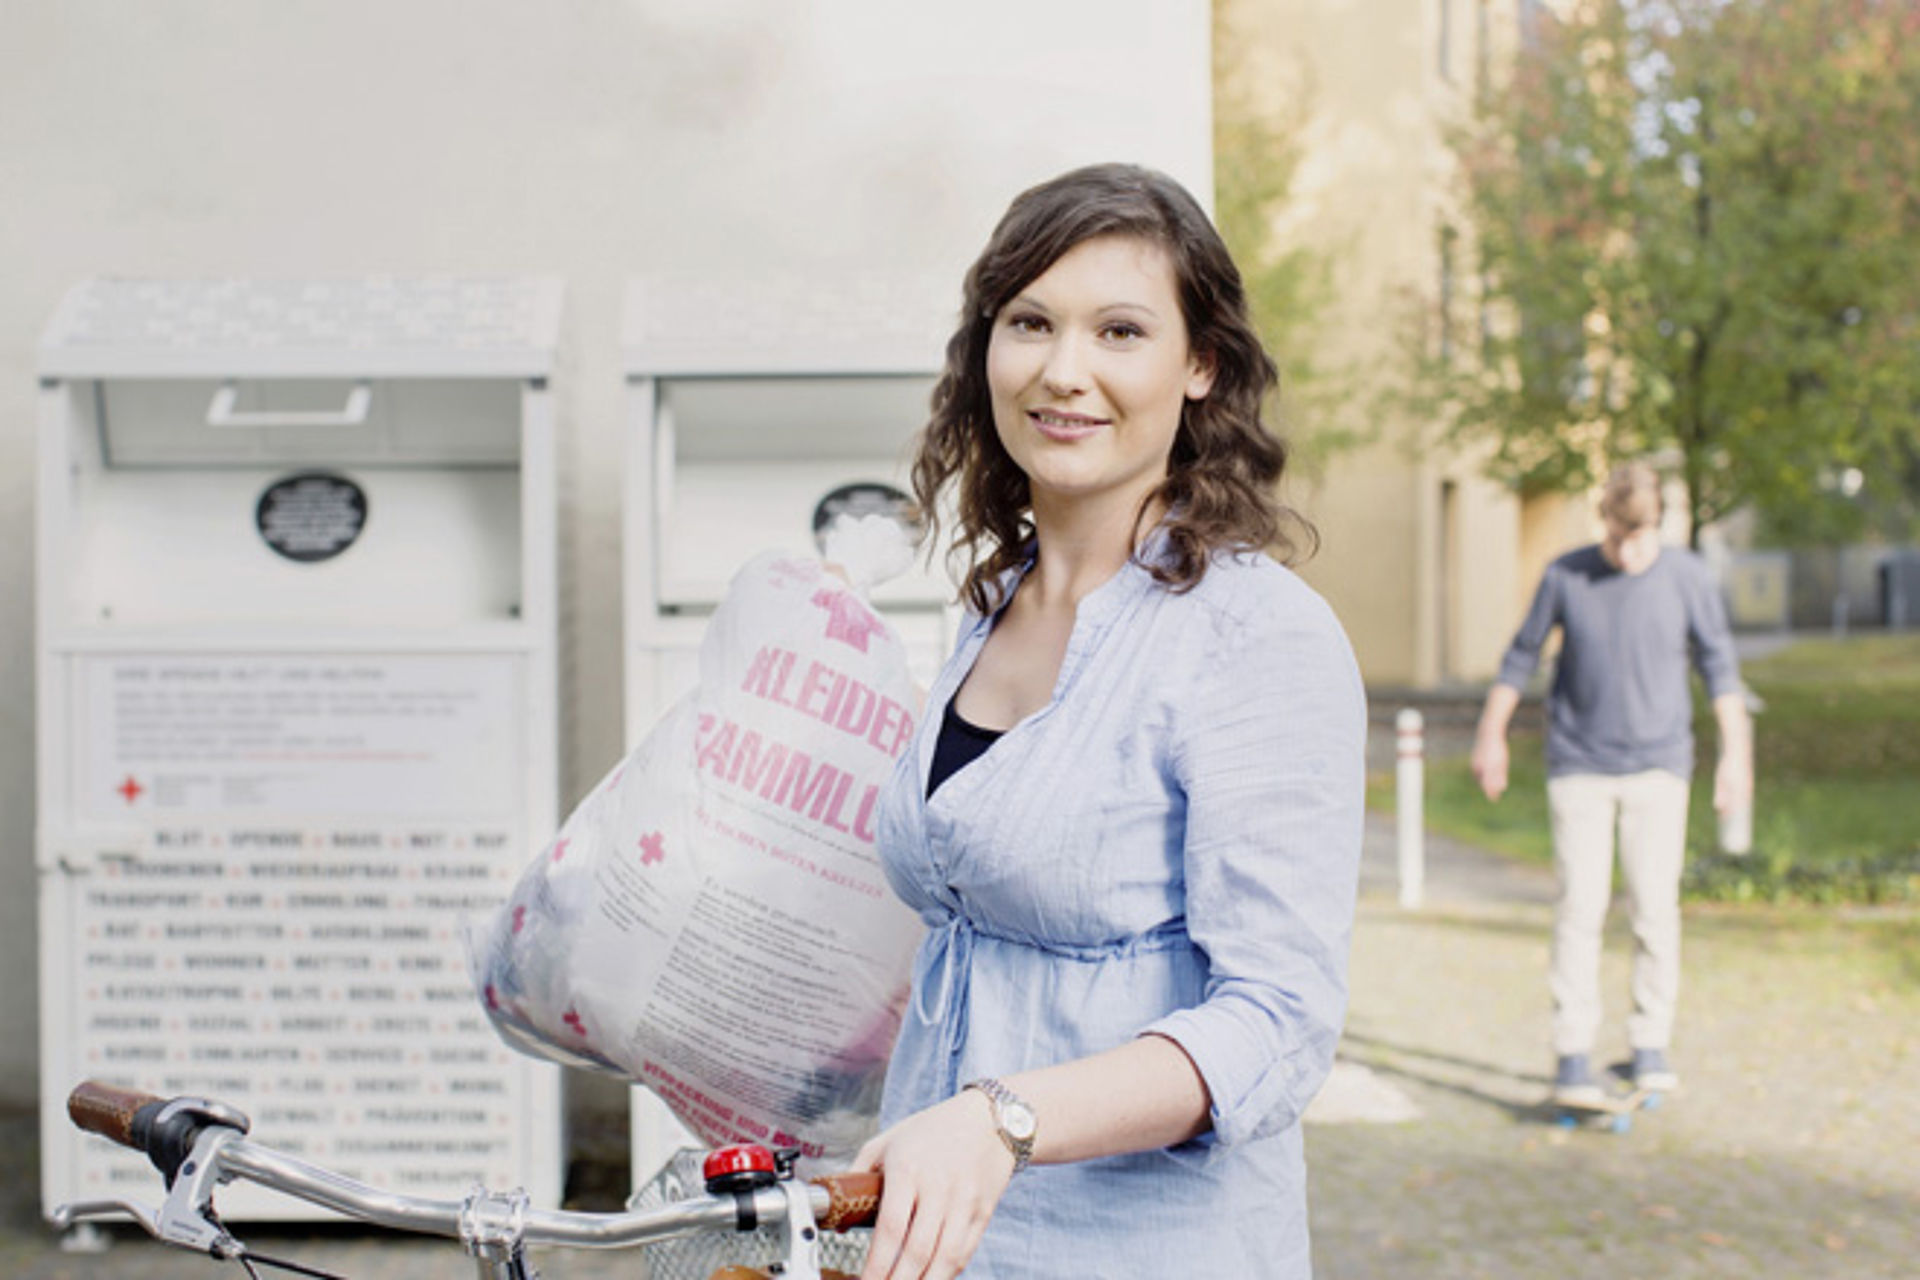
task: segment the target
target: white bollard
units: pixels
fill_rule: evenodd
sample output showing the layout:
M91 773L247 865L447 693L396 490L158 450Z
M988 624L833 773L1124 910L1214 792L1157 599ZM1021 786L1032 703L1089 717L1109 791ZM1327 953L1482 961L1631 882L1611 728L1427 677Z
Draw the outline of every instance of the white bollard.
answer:
M1396 797L1399 903L1404 909L1416 909L1421 906L1424 894L1424 825L1423 802L1424 776L1424 718L1417 709L1401 709L1396 718L1397 746Z

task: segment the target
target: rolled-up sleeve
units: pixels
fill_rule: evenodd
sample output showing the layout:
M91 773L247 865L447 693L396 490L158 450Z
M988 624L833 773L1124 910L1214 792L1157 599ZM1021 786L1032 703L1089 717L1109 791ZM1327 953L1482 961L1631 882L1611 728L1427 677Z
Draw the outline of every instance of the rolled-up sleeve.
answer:
M1350 647L1333 614L1304 587L1254 618L1221 621L1197 691L1182 710L1171 764L1186 798L1184 855L1187 933L1208 959L1204 1002L1162 1017L1141 1031L1172 1038L1196 1065L1210 1093L1214 1140L1229 1145L1276 1132L1297 1121L1331 1068L1346 1009L1348 954L1357 887L1364 812L1365 695Z

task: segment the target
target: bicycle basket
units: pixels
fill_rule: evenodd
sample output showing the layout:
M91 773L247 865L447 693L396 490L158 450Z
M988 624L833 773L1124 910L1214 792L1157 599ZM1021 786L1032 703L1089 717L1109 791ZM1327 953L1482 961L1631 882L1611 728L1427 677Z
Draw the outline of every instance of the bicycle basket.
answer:
M752 1232L720 1234L710 1232L654 1242L642 1248L648 1280L708 1280L714 1271L725 1266L767 1267L786 1258L784 1228L764 1226ZM707 1152L686 1147L673 1155L655 1176L629 1198L628 1207L634 1210L653 1209L705 1192L701 1166ZM820 1233L820 1266L858 1274L864 1265L870 1231L857 1231Z

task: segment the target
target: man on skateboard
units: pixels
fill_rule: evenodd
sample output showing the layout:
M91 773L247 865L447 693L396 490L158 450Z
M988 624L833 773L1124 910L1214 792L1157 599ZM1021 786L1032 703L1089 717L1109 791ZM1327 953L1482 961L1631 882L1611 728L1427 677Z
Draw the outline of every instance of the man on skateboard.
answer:
M1600 510L1606 531L1603 542L1570 552L1550 564L1485 702L1472 755L1473 774L1489 799L1498 801L1508 782L1507 728L1548 634L1558 625L1563 638L1548 704L1547 760L1550 818L1559 883L1549 982L1554 1004L1555 1100L1573 1106L1594 1105L1607 1097L1590 1064L1601 1015L1599 972L1602 930L1610 901L1616 830L1634 937L1629 1079L1636 1090L1667 1091L1679 1082L1667 1057L1680 978L1679 889L1694 752L1687 670L1690 655L1712 700L1721 745L1713 801L1722 814L1747 803L1752 787L1750 724L1725 611L1707 566L1688 550L1661 547L1657 531L1664 505L1657 471L1638 461L1616 468L1605 485Z

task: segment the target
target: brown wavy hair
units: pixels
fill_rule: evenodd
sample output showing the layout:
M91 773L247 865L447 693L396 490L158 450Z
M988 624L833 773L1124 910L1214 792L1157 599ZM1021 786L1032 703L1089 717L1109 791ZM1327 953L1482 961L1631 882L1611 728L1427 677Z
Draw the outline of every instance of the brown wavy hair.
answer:
M1224 243L1198 203L1181 185L1158 171L1131 165L1105 164L1078 169L1031 188L1014 200L965 278L961 323L951 338L912 469L914 495L931 540L939 537L939 497L950 482L958 485L951 558L965 557L962 599L982 615L999 607L999 579L1024 561L1034 535L1028 479L1003 448L994 426L986 363L992 328L1002 308L1071 249L1088 239L1115 234L1160 245L1171 260L1190 347L1215 372L1209 395L1184 403L1165 479L1141 506L1140 518L1158 502L1166 506L1167 554L1147 567L1155 579L1178 593L1198 584L1215 552L1272 548L1285 563L1318 546L1312 524L1279 502L1275 487L1285 471L1287 448L1262 420L1262 404L1278 382L1278 371L1250 322L1242 279Z

